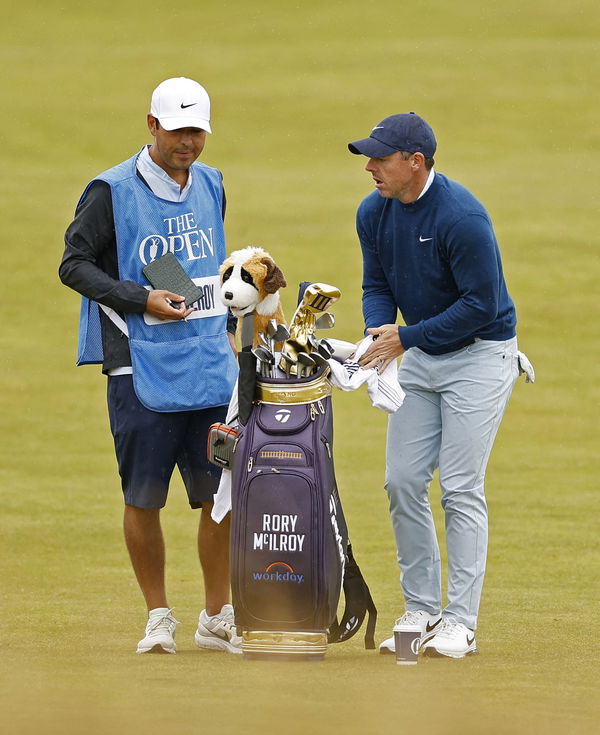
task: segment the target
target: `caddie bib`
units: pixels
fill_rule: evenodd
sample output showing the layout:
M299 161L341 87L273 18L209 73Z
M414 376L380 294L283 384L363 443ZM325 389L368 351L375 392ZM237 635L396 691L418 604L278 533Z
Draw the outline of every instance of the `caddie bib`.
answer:
M221 213L222 201L222 185L220 172L199 162L192 165L192 184L186 202L172 202L156 196L136 174L137 155L96 177L108 183L111 188L117 248L119 278L151 287L141 270L145 265L171 251L195 283L202 288L203 296L194 304L195 310L186 320L161 321L148 314L125 313L135 386L137 397L149 409L162 412L192 410L228 404L237 374L237 366L226 331L227 310L219 298L219 265L226 258L224 230ZM102 361L99 327L98 304L83 298L81 311L78 364Z

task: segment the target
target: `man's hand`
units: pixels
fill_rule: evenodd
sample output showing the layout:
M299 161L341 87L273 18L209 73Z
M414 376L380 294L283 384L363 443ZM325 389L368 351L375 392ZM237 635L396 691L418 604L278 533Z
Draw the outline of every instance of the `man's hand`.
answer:
M360 366L366 369L371 368L376 368L382 373L390 363L405 352L404 348L401 343L397 325L391 324L387 324L376 328L370 328L366 331L375 337L374 342L362 356L359 361Z
M174 293L164 290L150 290L149 292L146 307L146 311L153 316L161 320L171 319L172 320L180 320L184 319L195 310L186 306L183 301L183 297Z

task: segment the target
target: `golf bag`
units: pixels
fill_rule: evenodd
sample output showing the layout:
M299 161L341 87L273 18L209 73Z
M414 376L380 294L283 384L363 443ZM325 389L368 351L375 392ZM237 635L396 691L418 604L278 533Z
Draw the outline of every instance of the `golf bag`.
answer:
M356 633L368 610L369 616L365 646L372 649L376 611L367 586L353 557L335 479L333 459L333 424L328 367L313 375L297 379L257 378L254 402L245 425L240 426L233 462L232 491L231 564L232 590L236 624L243 637L243 653L292 654L299 653L317 658L324 656L327 643L346 640ZM342 587L346 596L346 610L339 623L336 615Z

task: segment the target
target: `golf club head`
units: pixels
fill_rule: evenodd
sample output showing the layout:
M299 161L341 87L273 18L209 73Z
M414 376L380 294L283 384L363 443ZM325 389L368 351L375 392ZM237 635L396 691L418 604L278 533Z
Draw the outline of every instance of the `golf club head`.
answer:
M297 357L298 361L297 369L298 373L298 378L305 374L310 375L311 371L315 366L315 361L308 353L304 352L299 352Z
M316 314L321 314L341 297L341 292L337 287L323 283L313 283L305 290L301 305L302 307Z
M289 337L289 331L284 324L278 324L272 337L274 342L282 342L286 341Z
M297 363L296 359L286 352L282 350L281 354L281 358L279 364L279 369L280 367L289 379L293 367L295 371Z
M319 341L318 352L326 359L330 359L332 356L334 351L332 347L328 341L324 339Z
M307 339L307 346L311 349L308 350L311 355L318 350L318 346L319 342L313 333L309 333Z
M263 346L267 348L267 349L271 349L270 341L267 336L266 334L261 332L257 334L258 341L260 346Z
M293 317L289 328L290 336L286 343L290 351L296 354L301 351L309 351L308 337L314 332L317 317L323 314L328 307L340 298L341 294L339 289L328 284L320 283L311 283L305 290L301 301Z
M266 347L260 345L252 350L252 353L259 361L261 365L261 375L264 377L272 377L271 369L275 362L273 353Z
M328 361L322 354L317 351L315 351L310 353L311 358L313 359L317 368L320 368L328 365Z
M316 320L315 325L315 329L331 329L335 324L335 319L334 315L329 312L325 312L320 316Z
M258 371L261 377L266 377L266 370L268 366L265 363L261 358L260 354L256 352L258 348L253 348L251 351L254 356L257 360L257 364L259 369Z
M268 322L266 327L267 335L269 339L273 340L275 334L278 326L276 320L271 318Z

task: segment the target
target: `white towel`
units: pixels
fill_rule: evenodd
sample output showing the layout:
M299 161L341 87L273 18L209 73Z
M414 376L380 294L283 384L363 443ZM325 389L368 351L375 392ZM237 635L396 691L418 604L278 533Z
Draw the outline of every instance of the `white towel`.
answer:
M216 523L220 523L231 509L231 471L227 469L223 469L217 491L214 497L214 504L211 513L211 517ZM238 408L238 383L236 381L226 415L226 423L233 426L237 426Z
M391 361L381 375L376 368L362 369L358 363L360 358L373 342L373 336L367 336L358 345L354 357L341 363L333 359L328 361L332 372L330 380L333 386L345 391L353 391L366 383L368 394L373 406L389 413L393 413L399 409L403 402L405 395L397 380L397 364L396 360Z
M519 375L524 374L526 375L526 383L535 383L535 373L534 368L532 364L526 355L522 351L517 351L518 363L519 371Z

